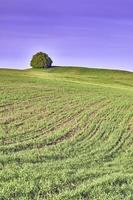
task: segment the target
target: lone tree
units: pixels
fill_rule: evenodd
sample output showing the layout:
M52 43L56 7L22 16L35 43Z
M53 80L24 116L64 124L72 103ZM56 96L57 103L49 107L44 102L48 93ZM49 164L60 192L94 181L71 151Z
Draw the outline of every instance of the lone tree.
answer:
M31 64L32 68L47 68L51 67L51 66L53 62L49 56L48 55L48 54L41 52L36 53L38 54L33 55L33 57L31 61Z

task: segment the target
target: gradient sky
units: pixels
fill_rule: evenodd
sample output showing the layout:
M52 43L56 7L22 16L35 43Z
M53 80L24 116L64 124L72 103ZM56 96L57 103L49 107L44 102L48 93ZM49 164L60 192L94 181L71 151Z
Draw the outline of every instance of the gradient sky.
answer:
M0 67L21 68L28 66L31 56L38 51L43 51L48 53L54 61L54 65L67 65L84 66L106 68L123 69L133 71L133 0L0 0Z

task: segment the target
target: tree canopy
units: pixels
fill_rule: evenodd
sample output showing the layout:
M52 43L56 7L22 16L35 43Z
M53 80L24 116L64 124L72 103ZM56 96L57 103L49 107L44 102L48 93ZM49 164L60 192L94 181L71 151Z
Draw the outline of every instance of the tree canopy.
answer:
M33 68L48 68L52 66L53 61L52 60L48 55L48 54L41 52L39 52L34 55L33 56L31 62L32 69Z

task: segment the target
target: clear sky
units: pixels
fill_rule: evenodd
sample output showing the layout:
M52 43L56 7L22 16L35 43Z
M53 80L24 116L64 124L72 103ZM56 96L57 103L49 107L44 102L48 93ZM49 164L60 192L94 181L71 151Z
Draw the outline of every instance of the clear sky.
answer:
M49 54L54 61L54 65L69 65L93 67L123 69L133 71L133 0L0 0L0 67L6 67L21 68L29 66L30 59L33 54L39 51L43 51Z

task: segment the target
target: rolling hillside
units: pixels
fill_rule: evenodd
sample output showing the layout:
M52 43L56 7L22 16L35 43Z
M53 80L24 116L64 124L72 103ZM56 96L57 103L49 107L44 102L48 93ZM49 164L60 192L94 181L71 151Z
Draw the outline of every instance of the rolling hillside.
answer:
M100 200L133 200L133 73L124 71L102 70L95 69L55 67L56 68L45 70L35 70L31 69L22 71L1 69L0 72L0 200Z

